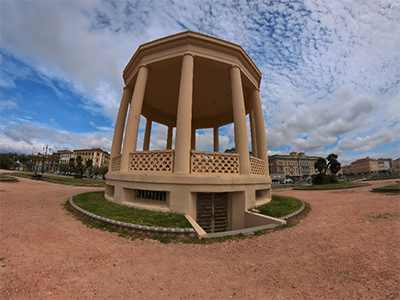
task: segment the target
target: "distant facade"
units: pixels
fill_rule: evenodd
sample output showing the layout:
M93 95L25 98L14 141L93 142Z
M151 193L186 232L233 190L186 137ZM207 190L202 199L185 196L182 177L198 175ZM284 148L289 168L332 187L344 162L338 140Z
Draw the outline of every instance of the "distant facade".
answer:
M36 172L42 171L43 163L43 155L41 153L37 152L36 152L31 155L35 158L31 161L34 163L33 169L32 167L33 171L38 171Z
M341 167L343 174L347 175L348 174L353 173L352 170L352 166L350 165L346 165Z
M395 171L400 171L400 158L397 159L393 161L393 166L392 170Z
M273 155L268 157L269 163L269 168L272 180L277 181L284 179L288 176L301 176L308 177L316 173L314 166L315 161L320 157L312 156L305 156L304 152L297 153L292 151L289 155Z
M72 156L75 160L78 156L81 156L84 164L87 160L92 159L93 161L93 167L100 167L109 166L110 157L109 153L99 148L94 148L90 149L86 149L74 150Z
M351 164L352 173L368 173L380 171L379 163L378 160L373 159L368 156L366 158L360 159L353 162Z
M394 164L392 159L390 158L379 158L378 161L381 170L389 170L394 167Z
M73 156L73 152L71 151L67 148L64 150L58 150L57 152L60 156L59 164L60 163L69 163L70 158Z

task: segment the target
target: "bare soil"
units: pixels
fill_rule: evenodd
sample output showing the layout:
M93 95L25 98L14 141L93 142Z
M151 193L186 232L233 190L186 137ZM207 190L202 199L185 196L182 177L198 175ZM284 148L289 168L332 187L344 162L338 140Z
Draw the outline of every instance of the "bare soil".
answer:
M60 206L72 195L100 188L93 188L68 186L20 178L18 183L1 182L0 243L0 299L275 299L400 299L400 198L398 194L383 194L370 192L371 188L395 183L395 179L370 182L371 186L351 189L330 191L311 191L273 190L274 194L293 196L309 203L312 209L309 215L296 226L260 236L237 241L231 241L206 245L179 244L165 244L149 239L132 241L109 232L88 228Z

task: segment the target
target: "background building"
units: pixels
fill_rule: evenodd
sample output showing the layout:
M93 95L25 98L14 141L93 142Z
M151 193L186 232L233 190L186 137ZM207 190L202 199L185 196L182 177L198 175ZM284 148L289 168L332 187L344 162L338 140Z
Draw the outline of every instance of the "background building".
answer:
M57 152L60 156L59 164L60 163L69 163L70 158L73 156L73 152L68 148L67 148L63 150L58 150Z
M348 174L353 173L352 170L352 166L350 165L346 165L341 167L343 174L346 174L344 175Z
M393 161L393 166L392 170L395 171L400 171L400 158L397 159Z
M273 155L268 157L269 163L270 176L273 181L277 181L282 180L286 178L286 176L293 176L308 177L316 173L314 166L315 161L320 157L312 156L305 156L304 152L297 153L292 151L289 155Z
M380 170L378 160L373 159L368 156L366 158L360 159L353 162L351 164L352 173L358 174L359 173L367 173L376 172Z
M381 166L382 170L389 170L394 167L394 164L392 159L390 158L379 158L378 161Z
M99 148L94 148L90 149L86 149L74 150L72 156L75 160L77 156L81 156L84 164L87 160L92 159L93 161L93 167L98 167L109 166L110 157L109 153Z

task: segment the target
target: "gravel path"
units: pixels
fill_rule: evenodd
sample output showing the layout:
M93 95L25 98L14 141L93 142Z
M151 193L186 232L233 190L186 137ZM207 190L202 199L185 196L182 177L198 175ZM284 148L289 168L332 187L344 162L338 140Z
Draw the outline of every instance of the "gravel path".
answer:
M20 178L18 183L0 183L1 210L0 215L0 258L0 295L2 299L248 299L400 299L400 195L371 193L371 187L387 185L397 180L371 181L372 186L338 191L310 191L274 190L274 194L294 196L309 203L312 209L308 217L294 227L261 236L243 240L205 245L179 244L163 244L153 240L131 240L119 237L113 233L88 228L59 206L73 194L100 189L66 186Z

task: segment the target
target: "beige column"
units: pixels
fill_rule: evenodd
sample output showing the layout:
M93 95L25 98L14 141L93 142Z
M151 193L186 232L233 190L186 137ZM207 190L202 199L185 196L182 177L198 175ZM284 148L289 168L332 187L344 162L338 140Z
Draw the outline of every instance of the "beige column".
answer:
M192 129L191 140L191 149L194 150L196 149L196 129Z
M235 143L235 151L239 153L240 159L240 174L246 175L250 174L250 167L249 152L247 131L245 109L244 100L241 77L239 66L233 65L230 71L231 77L233 112L234 121Z
M168 126L167 139L167 144L166 149L172 149L172 140L173 130L173 126Z
M116 156L118 156L121 152L122 141L123 137L123 133L125 125L126 117L127 112L130 101L132 99L133 89L129 87L124 87L124 88L122 97L116 121L113 138L111 152L111 159Z
M143 151L147 151L149 150L150 140L151 130L152 124L152 120L150 119L146 119L146 125L144 138L143 147Z
M268 159L267 145L266 138L264 122L264 118L263 115L261 102L260 98L259 91L258 89L254 89L252 92L253 107L254 111L256 130L256 137L257 143L258 157L266 162L267 168L267 174L265 175L269 176Z
M194 58L192 54L188 53L183 56L178 103L176 131L175 148L174 173L181 174L188 174L190 170L190 153L192 129L192 108L193 84Z
M214 152L219 152L219 127L214 127L213 130L213 142Z
M252 156L257 157L258 157L257 144L256 135L256 131L254 113L254 108L252 108L249 114L250 124L251 137L252 149Z
M136 150L137 139L140 119L144 96L148 75L148 67L145 65L141 65L139 69L133 94L131 102L130 110L126 127L125 137L124 141L123 150L121 161L121 171L126 173L129 169L129 163L130 153Z

